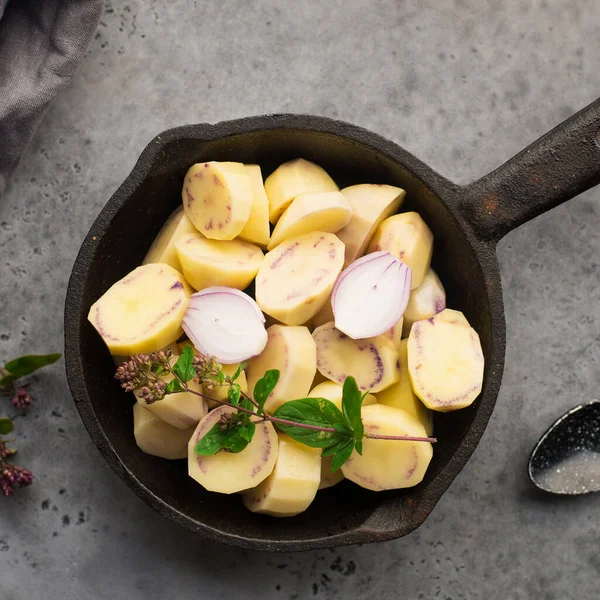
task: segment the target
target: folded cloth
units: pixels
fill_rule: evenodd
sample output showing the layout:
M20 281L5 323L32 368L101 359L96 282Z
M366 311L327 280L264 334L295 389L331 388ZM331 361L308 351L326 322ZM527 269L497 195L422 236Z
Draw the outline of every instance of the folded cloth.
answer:
M97 27L103 8L104 0L0 0L0 197L4 190L7 178L16 166L24 150L50 104L71 79Z

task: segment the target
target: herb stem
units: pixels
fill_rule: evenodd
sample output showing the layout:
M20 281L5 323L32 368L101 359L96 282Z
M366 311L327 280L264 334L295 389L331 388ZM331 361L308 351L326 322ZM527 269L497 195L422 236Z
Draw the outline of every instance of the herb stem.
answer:
M364 437L368 438L373 439L404 441L428 442L433 443L437 442L437 438L431 437L404 436L381 435L377 434L370 434L365 431Z

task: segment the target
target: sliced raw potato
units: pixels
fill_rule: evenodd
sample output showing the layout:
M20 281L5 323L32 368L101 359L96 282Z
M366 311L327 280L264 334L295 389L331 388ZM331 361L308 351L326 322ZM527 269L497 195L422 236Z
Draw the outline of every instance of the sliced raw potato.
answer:
M306 510L314 499L319 486L321 473L321 449L313 448L297 442L286 435L279 433L279 449L277 461L272 472L261 484L245 493L243 498L245 506L252 511L278 517L288 517L296 515Z
M338 409L342 411L342 405L343 387L339 383L328 380L315 386L308 395L308 397L317 398L323 398L328 400L335 404ZM363 401L362 406L366 406L376 403L376 397L371 394L367 394Z
M399 348L402 338L403 329L404 315L395 325L381 335L392 344L394 348Z
M148 264L137 268L106 291L103 296L92 305L87 318L101 336L113 355L129 355L156 351L173 342L183 334L181 324L192 292L181 274L171 266L164 264Z
M338 191L339 188L323 168L304 159L299 158L280 165L266 180L264 185L269 201L269 213L271 223L276 224L282 214L287 208L295 197L304 193Z
M345 243L345 258L344 267L364 255L371 239L381 222L399 209L406 195L405 191L400 188L388 185L368 184L360 184L345 188L341 191L353 210L353 216L344 228L338 231L337 235Z
M327 378L342 385L347 376L353 376L359 388L363 391L374 393L381 391L398 381L400 374L399 352L385 339L381 336L358 340L354 340L336 329L332 321L314 330L313 335L317 349L317 369Z
M138 391L134 392L138 403L158 417L163 421L179 429L188 429L195 426L208 412L207 404L204 398L192 392L182 392L171 394L167 394L164 399L148 404L142 397ZM192 380L186 383L190 389L201 394L203 393L202 387L196 380ZM170 374L165 374L162 378L167 384L173 380L174 376ZM179 356L174 354L171 360L172 366L178 360Z
M266 254L256 277L256 300L262 311L270 315L279 321L288 325L299 325L305 323L322 308L330 295L334 284L341 271L344 257L344 246L334 234L323 232L314 232L288 239Z
M404 313L404 323L401 329L403 337L408 337L413 323L417 321L427 319L444 310L446 306L446 298L445 291L441 282L433 270L429 268L421 285L417 288L412 290L409 301Z
M453 324L459 324L467 327L471 327L468 321L462 312L455 310L446 308L446 309L440 312L435 316L437 322L442 321L447 322Z
M344 479L344 476L340 468L335 473L332 469L333 456L329 456L321 459L321 473L320 477L319 490L326 489L332 487Z
M142 264L157 263L165 263L180 271L181 267L175 248L175 244L180 237L189 233L197 233L196 229L189 219L185 216L182 205L172 213L172 214L160 230L144 259Z
M254 197L252 182L246 171L231 163L208 162L194 164L188 171L185 177L182 193L183 204L185 214L198 231L208 238L219 240L231 240L237 236L248 222L253 205Z
M423 281L429 268L433 252L433 235L429 228L417 212L407 212L389 217L380 224L372 239L368 249L368 253L382 250L389 252L398 258L412 270L412 289L419 287Z
M267 370L276 369L280 371L279 381L264 404L267 411L273 412L282 404L287 401L306 397L316 373L316 345L307 327L301 326L272 325L267 331L268 335L268 342L262 353L257 357L249 360L246 370L248 388L252 395L257 381L262 378Z
M145 408L140 403L135 403L133 407L134 435L138 447L144 452L151 455L171 460L186 458L187 454L188 443L194 432L194 427L186 429L179 429L163 421L153 413Z
M362 456L355 451L341 468L345 477L362 487L374 491L379 491L412 487L421 482L433 455L432 443L420 442L370 439L365 436L363 440L363 451ZM423 425L406 411L381 404L364 407L362 414L365 434L423 437L427 437Z
M405 410L419 421L423 425L428 436L432 435L433 429L433 416L432 411L428 409L414 393L410 381L408 369L408 352L407 348L408 340L401 340L399 347L400 373L399 381L376 395L377 402L384 405Z
M230 384L220 384L216 382L211 384L211 386L205 386L204 394L217 400L228 401L228 391L230 388ZM248 386L245 371L242 370L235 383L239 384L242 392L244 393L248 393ZM233 376L239 367L239 363L235 364L222 364L221 367L225 376ZM220 405L220 403L213 400L206 400L210 409L214 408Z
M346 225L352 216L352 210L344 196L338 191L328 192L304 193L296 196L278 221L272 234L268 247L270 251L286 239L315 231L334 233Z
M464 408L470 405L477 397L482 389L484 366L484 359L478 334L473 328L465 326L462 320L451 315L453 322L448 320L447 310L431 318L413 324L408 341L408 359L409 373L413 390L428 408L443 412Z
M263 260L263 253L258 246L238 240L224 241L207 239L203 236L197 233L183 235L176 243L176 248L185 278L194 289L199 290L215 286L225 286L244 290L256 275Z
M250 178L253 192L253 201L250 215L246 224L240 232L239 237L244 240L257 245L263 248L267 246L270 237L269 216L269 202L264 188L261 170L259 165L244 165L247 174Z
M194 450L195 446L214 425L218 423L222 416L236 411L232 407L222 406L211 411L198 425L189 442L188 449L188 463L189 475L206 489L211 491L229 494L255 487L263 481L272 472L276 462L278 453L278 440L276 431L270 422L257 423L254 436L246 448L238 453L220 451L211 456L198 456Z

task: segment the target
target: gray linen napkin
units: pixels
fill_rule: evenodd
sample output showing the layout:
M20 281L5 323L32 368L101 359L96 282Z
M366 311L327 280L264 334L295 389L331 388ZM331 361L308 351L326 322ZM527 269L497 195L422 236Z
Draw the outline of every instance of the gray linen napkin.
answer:
M0 0L0 197L4 190L7 178L16 166L24 150L50 104L71 79L97 27L105 0Z

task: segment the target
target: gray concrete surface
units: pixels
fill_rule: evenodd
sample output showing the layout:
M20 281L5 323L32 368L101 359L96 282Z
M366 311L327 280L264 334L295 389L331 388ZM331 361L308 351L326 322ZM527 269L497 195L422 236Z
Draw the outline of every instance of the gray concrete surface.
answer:
M402 144L450 178L464 184L483 175L598 95L600 13L586 0L426 1L305 0L301 2L177 0L169 2L129 0L108 3L99 31L72 86L54 103L0 203L0 361L22 352L59 350L62 344L62 309L70 268L83 237L105 201L130 170L145 144L159 131L179 124L282 111L305 112L346 119L381 133ZM37 401L29 416L16 420L21 462L35 471L36 484L11 499L0 499L0 600L260 598L264 600L312 598L503 599L593 599L599 596L599 496L557 500L534 492L526 476L527 453L548 424L570 405L599 396L600 378L600 190L593 190L509 234L499 245L508 327L506 372L497 408L477 452L422 528L406 538L384 544L291 555L264 555L202 542L158 516L133 495L101 459L76 414L61 367L46 371L33 386Z

